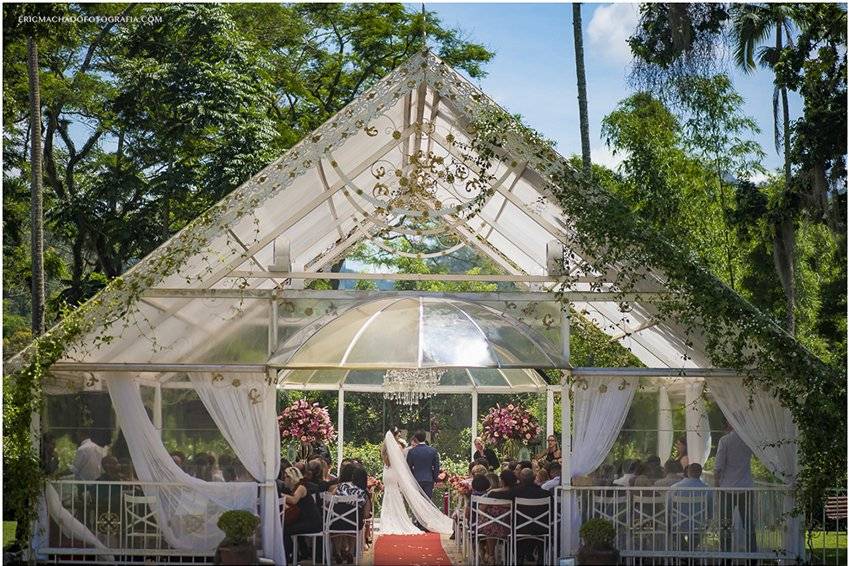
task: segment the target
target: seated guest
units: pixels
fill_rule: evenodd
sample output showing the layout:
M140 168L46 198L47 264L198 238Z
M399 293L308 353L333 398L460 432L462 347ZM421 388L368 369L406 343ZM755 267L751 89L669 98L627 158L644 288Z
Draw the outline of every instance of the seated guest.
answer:
M609 464L604 464L598 468L593 472L594 486L611 486L615 477L615 470L613 465Z
M683 479L683 471L680 464L677 460L671 459L665 463L664 468L665 476L655 482L655 486L666 487L672 486Z
M310 476L312 481L317 484L318 491L323 492L327 491L338 482L337 478L329 475L327 467L327 464L323 458L319 457L308 461L306 468L306 475ZM353 464L349 464L349 466L353 466Z
M524 469L532 469L533 465L531 461L529 460L523 460L518 462L517 468L514 470L517 475L520 471Z
M511 492L512 498L535 499L550 499L549 517L541 517L545 512L545 507L519 506L516 512L521 513L526 517L518 516L517 525L536 519L547 525L552 522L551 493L537 485L534 481L534 475L531 469L522 469L519 474L519 483ZM542 541L529 540L525 539L517 542L517 559L520 564L527 558L537 565L545 562L543 554L543 545ZM518 534L539 535L546 534L549 529L545 526L531 524L516 528ZM535 554L539 557L535 559Z
M234 481L236 476L234 468L235 463L233 457L228 454L222 454L218 460L218 465L224 480L229 482Z
M661 479L664 475L664 471L661 465L661 459L656 455L650 457L646 460L647 470L646 474L650 479L655 480Z
M355 484L355 471L357 467L353 464L349 464L340 470L339 482L333 487L333 494L339 496L353 496L357 498L358 514L358 526L362 527L364 522L367 503L367 495L366 490ZM334 545L335 562L348 564L353 563L354 550L353 537L345 536L337 536ZM351 523L354 515L349 515L344 519L338 519L331 523L330 530L355 530ZM353 505L345 503L336 503L333 511L338 515L344 515L353 509ZM320 459L310 463L311 465L315 462L324 460Z
M654 485L655 480L649 476L649 466L645 463L638 463L635 468L634 476L629 481L629 486L636 487L646 487Z
M625 473L621 476L613 481L613 485L620 486L628 486L631 480L636 474L637 467L640 462L639 460L632 460L624 462L623 467Z
M474 440L475 451L473 455L473 461L476 461L480 459L485 459L489 468L491 469L495 469L499 467L499 460L493 448L485 447L482 439L479 437Z
M561 451L557 439L556 435L549 435L547 438L547 445L546 452L544 457L547 462L552 462L561 459Z
M667 495L667 505L671 515L671 528L674 534L680 537L678 548L685 550L695 550L699 546L702 534L705 529L712 514L713 499L710 494L701 490L689 489L678 490L675 488L709 488L701 479L703 469L699 463L691 463L686 470L686 478L672 485Z
M512 471L510 472L515 472L518 465L518 462L514 460L511 460L505 463L505 470Z
M548 471L546 469L540 468L535 475L535 483L540 486L547 482L550 478Z
M294 520L288 522L285 515L284 540L288 563L295 563L291 555L293 546L291 535L322 532L322 522L321 513L314 496L319 490L312 478L302 476L301 472L296 467L291 467L284 470L284 490L290 493L283 496L284 504L288 507L298 507L298 512Z
M561 485L561 464L555 461L549 462L548 472L550 479L540 487L551 492L559 485Z
M479 475L472 478L471 491L471 496L483 496L493 487L487 477L483 475ZM471 505L467 510L468 516Z
M510 536L510 525L511 521L509 517L501 517L498 522L494 521L479 527L478 532L489 538L486 539L484 552L486 564L495 564L495 545L497 539L504 539ZM506 470L499 475L499 485L490 489L485 496L489 498L511 500L513 496L513 490L517 483L516 475L512 471ZM494 505L484 505L480 507L481 512L490 517L500 517L508 510L510 506Z
M490 489L498 488L501 486L499 476L492 472L486 474L487 479L490 484Z

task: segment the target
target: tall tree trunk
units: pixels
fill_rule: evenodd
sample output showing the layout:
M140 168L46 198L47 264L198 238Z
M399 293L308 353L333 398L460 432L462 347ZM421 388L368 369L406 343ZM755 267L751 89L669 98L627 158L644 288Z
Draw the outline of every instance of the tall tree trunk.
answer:
M589 125L587 105L587 94L582 33L581 3L573 3L573 26L575 49L575 55L579 111L583 170L586 176L591 176L591 160L589 136Z
M43 219L41 119L38 50L34 38L30 37L27 42L28 54L29 96L31 125L30 129L31 187L31 243L32 265L32 331L34 336L40 336L44 331L44 312L45 292L43 250Z
M795 227L792 215L789 211L775 228L774 241L774 259L786 299L786 329L790 334L795 335L796 278L795 259ZM790 128L787 88L783 85L780 90L782 107L784 175L785 181L784 191L787 195L791 191ZM776 44L777 52L781 52L783 45L783 24L779 21L776 26ZM787 205L791 199L786 198L782 200Z

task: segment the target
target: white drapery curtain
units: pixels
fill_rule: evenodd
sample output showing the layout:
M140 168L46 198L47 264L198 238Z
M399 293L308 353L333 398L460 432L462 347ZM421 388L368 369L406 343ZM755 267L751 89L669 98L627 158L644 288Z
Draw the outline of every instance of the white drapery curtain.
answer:
M130 375L122 373L112 373L105 379L118 422L124 434L139 481L164 484L155 486L145 485L142 491L153 500L150 505L156 516L157 523L164 538L171 547L182 550L214 550L225 534L217 528L216 523L221 513L228 510L247 510L254 513L257 505L257 487L255 483L224 483L208 482L192 477L177 466L165 448L145 409L137 386Z
M752 389L746 386L742 377L730 378L707 378L711 393L727 420L753 453L776 477L790 487L795 485L798 468L797 437L797 430L790 411L779 402L770 392L757 388ZM798 517L789 517L786 528L784 548L793 556L802 556L803 551L801 526ZM793 498L789 496L785 500L786 513L790 513L794 506Z
M701 382L690 382L685 385L685 412L686 440L689 463L697 463L704 465L709 456L711 448L711 436L710 425L703 395L705 383Z
M673 422L672 410L667 389L663 385L659 387L658 402L658 417L657 424L658 436L657 455L661 460L662 464L670 458L674 439Z
M616 441L629 410L638 384L638 378L609 377L578 382L573 385L573 432L572 449L569 455L573 477L587 475L602 464ZM577 503L573 498L571 509L570 549L574 551L578 548L581 516Z
M257 480L266 484L266 490L271 492L272 497L267 493L260 499L263 530L263 547L264 555L273 559L277 565L285 564L285 554L282 536L282 529L274 484L279 472L280 462L280 439L276 416L276 387L268 384L263 374L232 374L188 373L194 388L218 428L248 472Z
M32 547L36 554L38 560L48 561L49 556L38 552L41 548L49 546L49 541L47 537L49 520L53 520L64 535L100 551L107 551L108 549L87 526L82 523L69 511L65 508L57 491L48 481L45 485L44 495L38 500L38 509L37 522L32 539ZM115 562L114 556L109 554L99 554L97 559L107 562Z

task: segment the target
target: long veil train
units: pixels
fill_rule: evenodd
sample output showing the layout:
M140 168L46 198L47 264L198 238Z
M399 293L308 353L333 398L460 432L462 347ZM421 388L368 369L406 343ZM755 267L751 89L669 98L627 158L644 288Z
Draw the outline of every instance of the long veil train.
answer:
M453 533L453 523L451 518L442 513L424 493L407 465L406 458L391 431L385 434L384 447L390 466L384 470L384 499L381 512L381 532L387 534L414 534L420 532L412 523L402 501L406 501L416 520L428 531L449 534Z

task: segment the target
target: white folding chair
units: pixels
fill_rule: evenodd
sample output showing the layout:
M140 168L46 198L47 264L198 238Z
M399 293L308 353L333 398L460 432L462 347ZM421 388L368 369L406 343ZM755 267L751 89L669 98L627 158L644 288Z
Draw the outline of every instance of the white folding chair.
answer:
M357 496L346 496L330 495L324 498L328 502L324 526L324 549L327 564L330 564L331 550L331 539L335 536L355 536L355 562L359 564L362 557L363 547L362 527L360 525L360 506ZM339 511L340 505L350 507Z
M700 546L709 522L709 498L710 494L703 490L678 490L671 493L670 515L670 524L671 546L674 550L690 552L697 550Z
M615 528L616 538L618 546L624 541L629 529L628 518L628 494L623 490L619 490L610 488L598 491L594 490L592 496L591 517L604 519L610 521Z
M631 511L632 545L635 550L650 551L662 550L666 549L667 519L666 496L654 490L641 490L633 493L632 498Z
M514 561L518 563L517 544L520 540L530 540L543 542L543 553L540 561L545 564L551 563L552 541L551 533L552 503L551 498L530 499L526 498L515 498L513 507L512 534L511 540L512 544L512 554ZM524 530L533 531L526 533L520 532Z
M303 538L306 541L312 541L312 564L316 564L316 560L317 540L323 540L324 534L324 529L313 533L304 533L293 535L291 535L293 543L293 564L297 565L299 562L299 539ZM281 523L283 526L285 519L285 500L281 497L278 501L279 505L279 511ZM284 536L290 536L285 534L285 525L284 528Z
M122 493L123 502L122 509L123 513L124 535L125 548L134 549L162 549L162 538L160 529L156 521L154 508L157 503L157 497L132 495L127 493ZM137 546L137 541L141 541L141 546ZM150 542L154 543L152 548Z
M503 546L504 554L502 564L513 564L512 545L510 537L506 538L487 535L481 531L488 526L500 526L505 528L509 534L512 528L513 501L483 496L473 496L474 533L472 537L472 541L475 566L479 565L480 553L479 543L489 540L495 540L497 546Z

